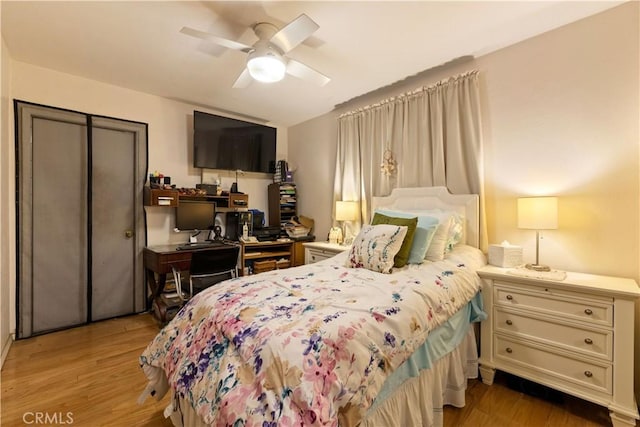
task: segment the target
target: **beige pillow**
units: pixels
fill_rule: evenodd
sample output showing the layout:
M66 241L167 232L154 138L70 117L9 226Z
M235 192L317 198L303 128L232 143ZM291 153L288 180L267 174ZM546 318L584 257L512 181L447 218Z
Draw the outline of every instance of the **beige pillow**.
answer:
M452 226L453 221L453 216L444 219L437 227L424 259L431 261L440 261L444 259L445 252L447 251L447 246L449 242L449 231Z
M394 263L394 258L402 246L408 227L388 224L381 224L379 225L364 225L359 233L356 237L351 248L345 266L353 268L363 268L382 273L390 273Z

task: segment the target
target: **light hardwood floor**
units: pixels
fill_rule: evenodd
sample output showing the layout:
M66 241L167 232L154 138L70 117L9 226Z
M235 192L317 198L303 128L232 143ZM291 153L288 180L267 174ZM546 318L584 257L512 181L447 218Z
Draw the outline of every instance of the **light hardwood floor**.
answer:
M167 395L159 402L150 398L140 407L136 401L147 382L138 364L138 357L159 329L149 313L102 322L19 341L13 343L1 373L1 426L37 425L33 422L37 412L64 420L67 425L86 426L171 426L170 422L164 419L162 413L169 400ZM445 427L544 427L570 426L575 427L611 426L606 409L562 394L561 403L554 403L519 392L507 387L507 377L498 373L494 386L487 386L477 380L471 380L467 392L467 405L463 408L446 407L444 413Z

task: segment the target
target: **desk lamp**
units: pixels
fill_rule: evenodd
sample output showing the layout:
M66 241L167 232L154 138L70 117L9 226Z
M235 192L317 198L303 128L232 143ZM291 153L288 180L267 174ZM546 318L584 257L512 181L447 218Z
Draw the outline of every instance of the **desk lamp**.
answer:
M347 237L345 223L347 221L353 221L358 219L358 202L352 201L336 201L336 215L335 219L342 222L343 234L343 244L349 244L351 237L348 240Z
M539 264L539 250L540 230L558 229L557 197L527 197L525 198L518 198L517 203L518 228L525 229L532 229L536 230L536 259L535 264L526 264L526 268L537 271L550 271L550 266Z

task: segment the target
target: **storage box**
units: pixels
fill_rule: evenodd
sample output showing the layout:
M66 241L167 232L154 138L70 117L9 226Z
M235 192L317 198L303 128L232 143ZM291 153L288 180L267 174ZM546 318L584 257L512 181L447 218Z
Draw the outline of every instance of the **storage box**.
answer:
M488 256L489 264L500 267L516 267L522 265L523 255L522 247L508 244L503 242L502 244L489 245Z
M281 259L277 261L276 260L276 265L277 269L282 269L289 268L290 266L290 261L287 259Z
M257 274L263 272L270 271L276 269L276 260L266 260L262 261L255 261L254 264L253 270L254 274Z

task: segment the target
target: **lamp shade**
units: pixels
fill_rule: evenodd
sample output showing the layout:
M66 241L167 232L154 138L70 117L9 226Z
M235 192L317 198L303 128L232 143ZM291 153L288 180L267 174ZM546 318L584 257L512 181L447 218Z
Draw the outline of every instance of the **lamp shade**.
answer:
M336 201L336 215L335 219L338 221L352 221L358 219L358 203L354 201Z
M558 229L558 223L557 197L528 197L524 198L518 198L517 204L518 228L525 229L545 230L546 229Z

